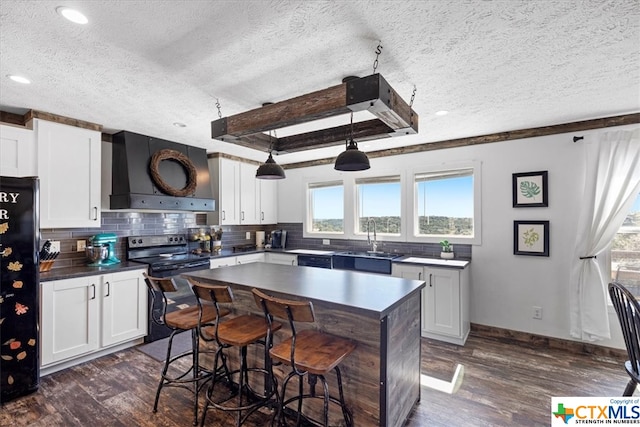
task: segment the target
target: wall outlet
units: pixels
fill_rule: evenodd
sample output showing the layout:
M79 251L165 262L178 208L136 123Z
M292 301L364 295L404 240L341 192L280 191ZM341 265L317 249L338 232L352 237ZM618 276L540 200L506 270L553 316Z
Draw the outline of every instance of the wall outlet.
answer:
M76 248L77 252L81 252L85 250L86 246L86 240L77 240L77 244Z
M58 241L50 241L50 247L49 251L52 252L60 252L60 242Z
M323 239L322 242L323 245L330 245L330 239Z
M536 306L534 306L532 307L533 311L533 318L536 319L542 319L542 307Z
M246 233L246 238L247 240L251 239L251 234L248 230Z

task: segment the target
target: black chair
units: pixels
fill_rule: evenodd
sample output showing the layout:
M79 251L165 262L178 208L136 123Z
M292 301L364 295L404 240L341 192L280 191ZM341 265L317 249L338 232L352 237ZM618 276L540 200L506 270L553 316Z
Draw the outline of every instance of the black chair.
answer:
M168 342L166 356L152 411L156 413L162 388L168 386L180 387L191 391L194 395L194 415L193 424L197 425L198 413L198 395L201 387L206 380L212 376L211 372L202 369L199 362L200 356L198 326L200 322L214 323L218 316L224 316L230 313L226 310L217 312L213 306L206 306L203 311L196 305L173 311L167 311L171 294L178 290L172 277L161 278L149 276L143 272L152 300L150 316L154 323L168 327L171 331ZM173 342L175 335L186 331L191 331L192 345L191 350L175 356L171 356ZM155 299L161 297L161 309L159 313L152 308L156 306ZM191 364L185 368L183 364L177 362L187 357L191 358ZM176 368L169 369L175 362Z
M624 391L623 396L632 396L638 383L640 383L640 305L634 295L620 283L614 282L608 285L608 289L611 301L616 311L622 331L629 359L625 363L625 367L630 379Z

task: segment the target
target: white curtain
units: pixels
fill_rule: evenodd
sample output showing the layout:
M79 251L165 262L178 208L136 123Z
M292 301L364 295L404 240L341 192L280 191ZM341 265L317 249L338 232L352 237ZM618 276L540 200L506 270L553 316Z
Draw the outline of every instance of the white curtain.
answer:
M593 341L610 338L609 324L608 320L606 287L608 280L603 277L596 258L605 251L622 224L640 190L640 128L630 130L611 131L585 138L584 144L586 152L585 185L578 223L577 235L570 275L570 332L573 337L588 341Z

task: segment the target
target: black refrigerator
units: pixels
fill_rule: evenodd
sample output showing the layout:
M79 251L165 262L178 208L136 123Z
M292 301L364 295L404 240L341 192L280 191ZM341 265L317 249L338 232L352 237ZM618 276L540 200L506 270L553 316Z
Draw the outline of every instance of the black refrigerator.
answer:
M0 357L0 404L38 390L39 384L39 253L39 182L37 178L28 177L22 178L0 177Z

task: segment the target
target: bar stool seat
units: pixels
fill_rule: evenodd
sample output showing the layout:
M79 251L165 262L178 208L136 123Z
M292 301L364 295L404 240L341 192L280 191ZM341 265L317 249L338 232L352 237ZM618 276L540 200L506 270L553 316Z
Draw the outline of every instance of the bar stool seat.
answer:
M178 290L173 277L159 278L143 274L151 297L153 302L161 294L162 306L159 317L154 310L155 303L151 304L150 318L158 325L163 325L170 329L171 333L168 340L167 351L161 375L154 402L153 413L157 412L160 395L164 386L171 386L184 388L194 393L194 415L193 424L197 425L198 413L198 395L201 387L207 379L211 377L213 373L201 367L199 361L200 356L198 328L199 322L211 324L216 321L218 315L222 317L227 315L231 312L226 309L218 311L211 305L203 307L201 319L200 315L201 309L197 306L191 306L173 311L168 311L169 299L167 295ZM171 356L174 337L178 334L187 331L191 331L192 349L175 356ZM192 358L191 363L186 368L181 364L179 368L176 362L188 357ZM172 368L175 363L176 367Z
M207 412L210 407L223 411L236 413L236 427L241 426L249 416L261 407L271 404L271 398L278 393L276 384L272 382L270 366L258 367L249 367L247 363L247 347L252 344L262 344L265 348L265 365L269 360L267 353L270 345L265 339L268 335L269 327L264 317L247 314L216 322L214 326L200 327L200 335L204 340L215 342L217 347L215 354L213 370L214 374L206 393L206 401L202 414L200 425L204 425ZM211 301L216 310L223 310L219 304L231 304L234 298L230 287L203 284L189 278L200 307L204 307L203 301ZM239 348L240 368L231 372L227 365L225 351L231 348ZM249 373L256 373L262 376L263 382L263 392L258 392L252 389L249 383ZM220 398L220 393L215 387L222 383L227 387L229 393ZM277 330L281 328L282 324L278 323L270 326ZM234 376L238 376L238 382L233 381Z
M329 402L340 406L346 426L353 426L352 415L345 402L340 367L340 363L355 350L357 344L347 339L311 329L296 331L295 322L315 323L315 315L311 301L287 300L270 296L255 288L252 290L256 302L263 310L267 320L271 325L274 317L288 319L291 330L291 336L274 345L269 352L274 364L278 362L293 367L282 382L278 410L274 416L278 426L283 425L285 411L293 410L287 405L297 402L296 419L296 426L300 426L303 419L311 424L327 427L329 422ZM322 421L317 421L302 413L303 408L302 401L309 398L323 398ZM335 371L337 379L339 398L330 395L326 377L331 371ZM289 381L294 377L298 377L298 394L286 399L286 392ZM318 378L321 382L323 390L321 397L316 395L315 388ZM307 394L303 390L303 379L306 375L311 389Z
M305 371L317 375L325 375L330 372L337 366L354 350L356 346L352 341L324 333L321 333L314 330L305 330L297 332L295 346L295 365L298 370ZM291 365L291 348L293 344L293 336L273 346L270 352L270 356L277 361Z

